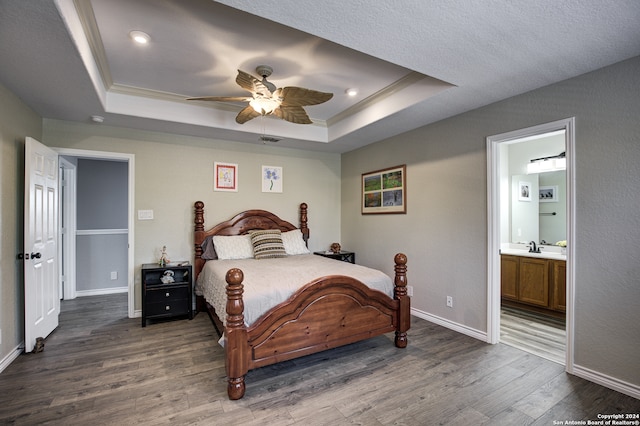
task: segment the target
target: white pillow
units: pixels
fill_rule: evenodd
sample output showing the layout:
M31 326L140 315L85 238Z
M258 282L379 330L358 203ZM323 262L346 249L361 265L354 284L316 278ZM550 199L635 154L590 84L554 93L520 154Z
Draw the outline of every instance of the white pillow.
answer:
M295 230L284 232L283 231L281 235L284 247L287 254L288 255L309 254L310 252L307 247L303 239L302 233L299 228Z
M254 257L253 248L251 237L248 235L230 236L213 236L213 242L218 259L223 260L249 259Z

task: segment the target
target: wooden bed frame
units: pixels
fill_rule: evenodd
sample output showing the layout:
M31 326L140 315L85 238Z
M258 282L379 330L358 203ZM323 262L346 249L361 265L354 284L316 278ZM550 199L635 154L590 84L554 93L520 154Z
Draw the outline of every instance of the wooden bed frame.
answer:
M225 348L229 398L233 400L243 398L245 391L245 375L249 370L287 360L296 358L395 331L395 345L401 349L407 346L407 331L410 326L410 299L407 293L406 256L400 252L395 257L394 299L383 293L369 288L354 278L338 275L333 275L317 278L293 294L288 300L273 308L248 327L244 325L243 283L243 272L237 268L230 269L226 275L227 286L226 327L210 305L201 296L197 296L197 306L199 311L207 309L219 333L224 332L226 339ZM294 225L269 212L262 210L251 210L240 213L206 231L204 227L204 203L198 200L195 204L195 228L194 239L195 251L194 272L196 279L205 263L201 246L206 237L216 235L241 235L256 229L279 229L284 232L295 229ZM307 226L307 204L301 203L300 208L300 228L306 243L309 237L309 230Z

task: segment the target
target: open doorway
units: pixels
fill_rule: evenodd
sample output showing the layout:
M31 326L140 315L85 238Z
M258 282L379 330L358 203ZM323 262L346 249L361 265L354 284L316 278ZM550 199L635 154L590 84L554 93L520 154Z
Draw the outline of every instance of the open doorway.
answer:
M508 213L501 216L501 248L500 252L501 272L501 297L500 342L561 364L565 363L566 333L565 303L566 291L566 197L565 130L549 132L507 142L500 160L507 163L507 170L502 169L501 181L508 184L501 188L501 199L508 200Z
M56 150L60 156L66 160L67 170L73 172L68 174L62 171L68 179L65 183L66 195L62 208L65 212L65 221L60 222L60 234L66 235L68 244L63 245L63 260L65 275L61 275L65 299L73 298L78 295L107 294L111 292L127 292L128 316L131 318L135 317L134 266L133 258L134 246L134 208L133 203L134 195L134 156L130 154L80 150L60 148ZM98 165L103 165L110 169L117 168L119 178L123 182L119 187L116 202L120 207L118 226L107 226L94 229L90 226L77 227L76 206L78 190L78 162L85 163L94 168ZM122 285L107 285L102 289L78 289L78 276L82 278L83 273L100 270L107 264L106 259L79 259L79 255L86 256L90 251L82 248L82 244L96 250L116 244L119 258L116 263L122 265L122 273L114 268L102 272L96 279L114 280L109 283L123 282ZM104 185L94 182L87 193L95 193L96 198L94 202L89 201L90 206L105 197ZM114 216L107 207L104 212L99 211L89 212L85 217L103 216L108 223ZM102 200L112 206L114 198ZM94 262L91 270L86 268L88 262ZM103 251L112 256L112 250ZM74 275L68 276L72 270Z
M572 366L573 294L573 268L572 259L575 211L573 154L574 150L574 119L572 118L494 136L487 138L488 168L489 243L488 270L488 342L495 343L501 342L501 314L504 300L511 301L511 305L534 313L533 318L542 313L565 312L566 348L563 360L555 360L564 364L570 373ZM512 150L512 157L523 156L529 161L550 157L562 158L562 162L566 161L566 174L562 175L560 183L547 180L549 176L540 179L538 174L526 174L526 163L516 167L509 154L510 148L519 145L518 150ZM542 146L541 141L552 135L561 137L561 145L550 149L565 152L546 152L537 157L523 144L537 142ZM544 237L540 233L540 224L558 223L563 221L566 238L548 229L543 229ZM523 221L514 217L513 211L516 207L528 215ZM566 289L559 293L552 285L566 280ZM562 200L557 198L562 187L566 199ZM546 203L547 199L553 199L555 203ZM542 192L545 199L539 203Z

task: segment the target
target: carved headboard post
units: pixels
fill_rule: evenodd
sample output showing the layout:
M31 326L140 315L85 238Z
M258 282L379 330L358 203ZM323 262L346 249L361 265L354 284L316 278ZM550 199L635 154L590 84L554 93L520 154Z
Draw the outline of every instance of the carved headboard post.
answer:
M307 211L308 207L306 203L300 203L300 229L303 235L304 242L308 247L308 241L310 233L308 226L308 222Z
M197 277L205 262L202 258L203 251L201 245L204 240L204 204L201 200L194 203L195 210L194 219L194 247L195 257L194 261L195 273Z

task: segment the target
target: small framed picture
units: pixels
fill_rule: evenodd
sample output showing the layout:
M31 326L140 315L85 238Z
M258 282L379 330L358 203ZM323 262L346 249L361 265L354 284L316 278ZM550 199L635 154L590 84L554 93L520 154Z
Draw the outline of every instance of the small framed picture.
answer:
M238 192L238 165L230 163L214 162L214 191Z
M361 214L368 214L401 213L406 215L406 203L407 199L406 190L406 165L402 165L394 167L362 174L362 195Z
M267 166L262 165L262 192L283 193L283 167Z
M558 186L557 185L553 186L539 186L539 202L558 202Z
M521 201L532 201L531 192L531 182L519 181L519 187L518 200Z

